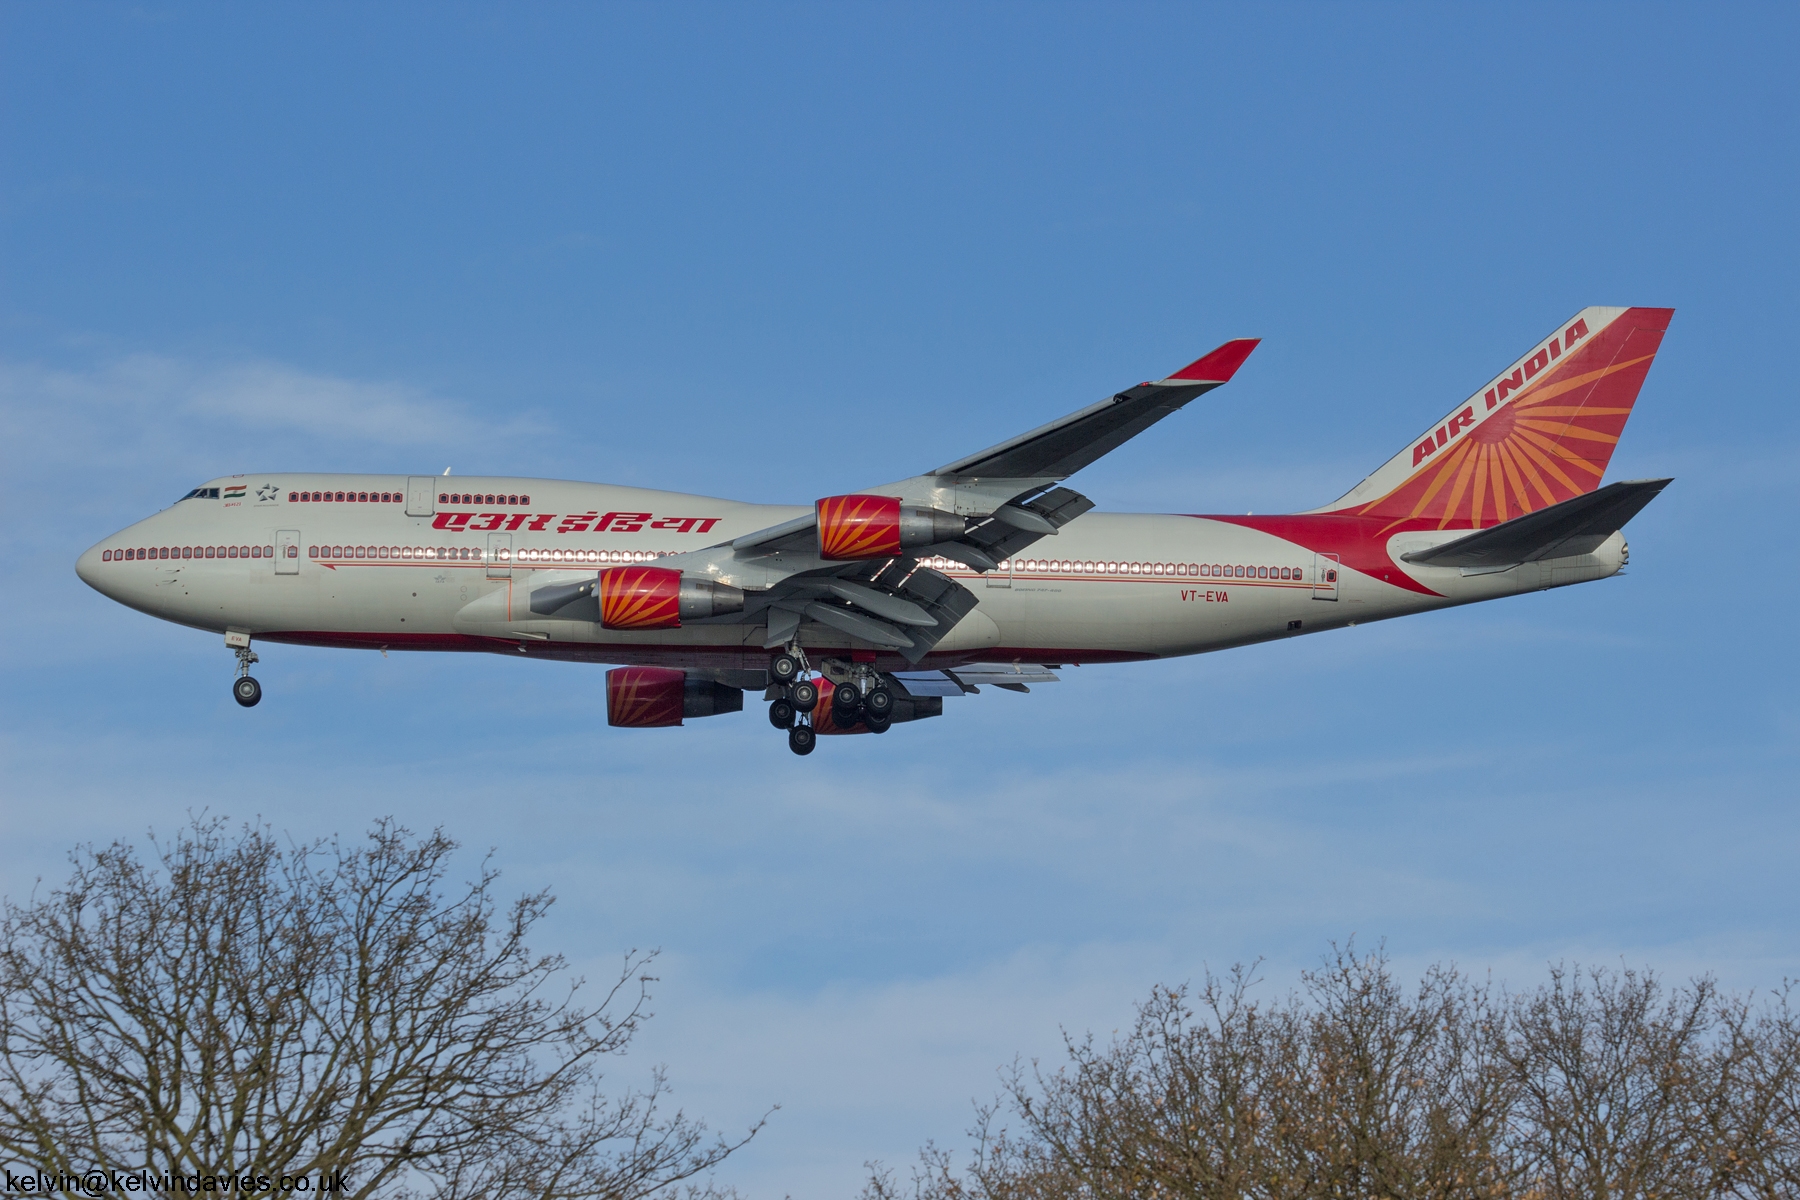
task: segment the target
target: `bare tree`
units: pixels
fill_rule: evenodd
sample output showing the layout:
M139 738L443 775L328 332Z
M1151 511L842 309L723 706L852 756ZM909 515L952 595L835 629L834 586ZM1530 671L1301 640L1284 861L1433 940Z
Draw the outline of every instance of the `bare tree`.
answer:
M647 1015L650 955L631 954L597 1003L586 1005L560 956L533 955L526 938L553 902L547 890L499 907L491 868L455 890L444 886L455 844L440 831L419 839L388 820L377 824L360 847L331 842L282 847L267 828L246 827L233 836L222 819L197 818L147 863L127 844L77 851L68 883L25 906L6 902L0 926L0 1149L14 1168L52 1175L97 1170L174 1177L342 1179L355 1197L655 1197L708 1172L761 1127L734 1141L708 1136L705 1126L667 1108L664 1077L609 1097L600 1089L604 1061L624 1053Z
M1065 1061L1053 1071L1016 1064L1004 1073L1000 1100L978 1108L966 1165L938 1146L926 1146L906 1183L874 1163L863 1200L1173 1200L1336 1200L1340 1198L1661 1200L1800 1197L1800 1028L1785 992L1762 1004L1720 994L1708 979L1670 990L1649 972L1553 970L1548 984L1519 996L1497 994L1447 968L1432 968L1410 992L1396 982L1386 957L1343 949L1303 976L1300 994L1260 1003L1250 999L1251 971L1206 978L1198 993L1159 987L1141 1007L1131 1030L1107 1044L1065 1037Z
M1713 1146L1705 1132L1728 1136L1717 1054L1708 1053L1718 995L1710 979L1667 994L1654 976L1630 970L1575 972L1555 967L1549 984L1514 1001L1508 1057L1518 1086L1518 1146L1545 1193L1553 1197L1621 1197L1707 1194Z

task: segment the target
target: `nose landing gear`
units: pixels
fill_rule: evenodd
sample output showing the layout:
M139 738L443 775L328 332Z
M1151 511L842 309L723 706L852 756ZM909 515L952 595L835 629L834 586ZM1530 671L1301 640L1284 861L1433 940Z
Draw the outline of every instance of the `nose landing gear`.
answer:
M237 657L237 677L232 686L233 697L239 705L247 708L255 706L262 698L262 690L259 682L249 674L251 665L259 661L259 657L250 649L248 636L228 634L226 639Z

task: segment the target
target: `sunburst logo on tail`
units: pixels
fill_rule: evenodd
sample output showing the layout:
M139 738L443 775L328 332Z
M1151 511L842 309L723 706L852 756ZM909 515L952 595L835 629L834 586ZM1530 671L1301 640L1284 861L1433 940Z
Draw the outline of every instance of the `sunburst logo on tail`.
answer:
M1566 325L1328 511L1387 519L1391 526L1411 521L1434 521L1437 528L1483 528L1595 490L1600 483L1661 340L1672 309L1589 309Z

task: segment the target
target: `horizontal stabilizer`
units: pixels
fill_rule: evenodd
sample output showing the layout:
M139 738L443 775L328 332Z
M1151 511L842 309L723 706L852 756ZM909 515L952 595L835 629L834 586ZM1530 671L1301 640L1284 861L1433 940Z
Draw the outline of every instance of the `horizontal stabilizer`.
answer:
M1504 567L1521 563L1589 553L1626 524L1673 480L1667 478L1618 482L1432 548L1402 555L1405 562L1441 567Z

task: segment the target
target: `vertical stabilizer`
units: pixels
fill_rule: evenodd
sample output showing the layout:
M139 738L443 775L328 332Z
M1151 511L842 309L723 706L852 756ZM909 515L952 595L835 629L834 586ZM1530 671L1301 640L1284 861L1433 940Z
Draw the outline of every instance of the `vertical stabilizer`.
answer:
M1597 489L1673 313L1673 309L1591 307L1581 311L1336 502L1314 512L1433 522L1437 528L1483 528Z

